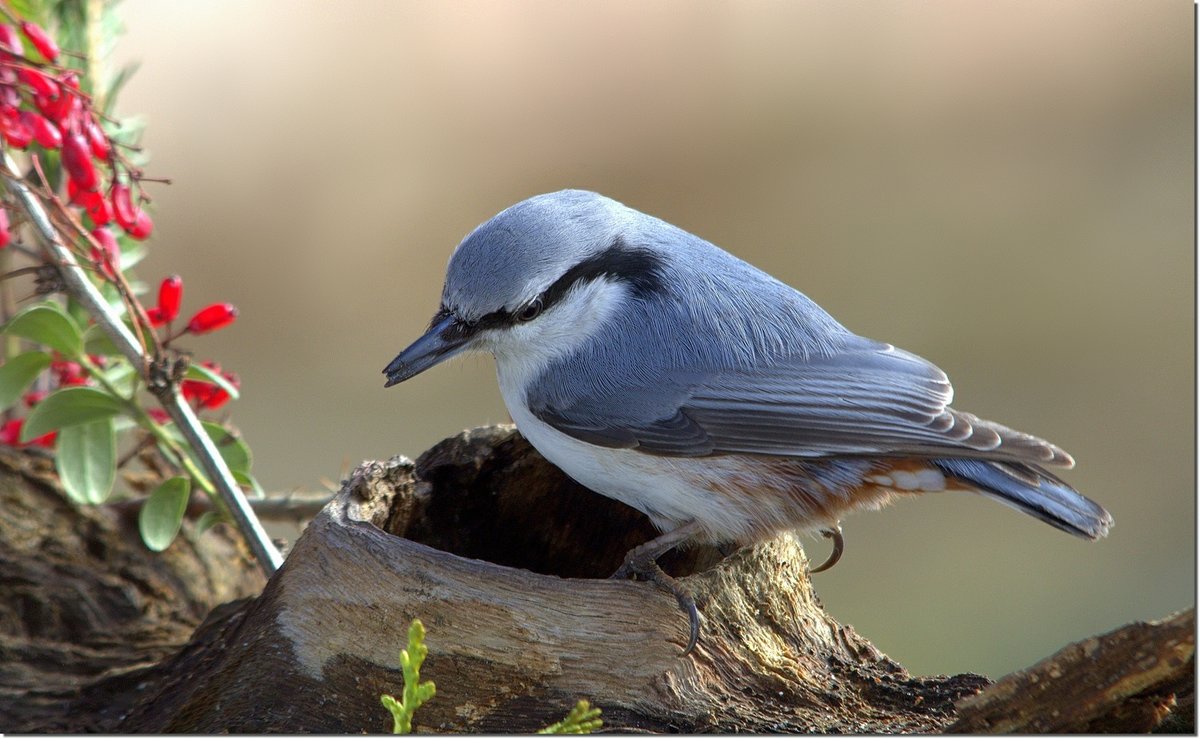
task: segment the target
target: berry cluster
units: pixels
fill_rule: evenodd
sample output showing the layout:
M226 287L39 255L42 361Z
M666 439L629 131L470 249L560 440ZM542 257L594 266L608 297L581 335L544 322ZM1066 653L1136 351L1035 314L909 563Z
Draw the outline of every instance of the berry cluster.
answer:
M48 151L58 151L65 188L65 199L59 205L71 210L90 236L87 254L98 276L115 282L120 269L121 247L114 225L131 239L144 240L152 234L154 223L141 204L146 199L141 190L142 172L121 155L119 145L105 132L88 92L81 89L79 73L58 64L62 51L40 25L10 17L10 23L0 23L0 137L8 147L24 150L36 146ZM184 334L201 335L229 326L239 314L235 306L225 302L209 304L196 312L177 331L173 330L182 306L183 281L175 274L161 281L156 304L145 309L150 328L159 330L163 348ZM238 376L223 372L215 362L201 362L209 376L225 380L225 386L202 379L188 378L181 383L182 394L199 410L216 410L231 398L228 388L239 389ZM42 388L55 388L97 384L89 376L89 368L103 369L105 358L89 354L87 367L56 355ZM0 424L0 443L18 445L22 421L19 417ZM9 212L0 202L0 249L12 242ZM43 389L24 394L25 405L32 410L49 392ZM55 437L52 433L28 443L53 447ZM160 411L151 414L156 422L167 423ZM26 44L33 49L26 55Z
M211 303L182 319L183 282L177 275L162 279L154 306L137 298L138 281L125 272L143 252L133 242L149 238L155 226L145 210L141 161L128 140L133 134L102 114L113 101L123 76L109 77L89 51L103 48L117 27L110 3L100 3L83 18L58 13L64 32L86 44L85 53L69 55L78 72L58 63L63 54L42 27L13 16L15 3L0 2L0 149L28 152L3 162L4 187L0 199L0 247L5 264L17 253L35 264L8 271L4 277L36 274L36 294L68 293L64 299L49 298L8 315L8 301L0 301L5 339L0 363L0 445L49 447L64 493L79 504L96 504L108 499L123 478L136 493L144 487L144 476L118 474L131 464L162 480L147 496L138 515L138 530L149 549L162 552L179 533L192 490L203 490L221 498L220 510L244 511L241 487L262 493L251 472L250 448L226 423L208 419L197 425L194 412L174 408L173 385L195 413L216 411L240 394L238 377L210 361L193 363L172 343L184 336L206 334L231 325L239 312L229 303ZM278 556L253 520L237 519L269 572L278 565ZM139 348L109 341L121 321L133 329ZM45 249L36 251L16 237L22 227L37 234ZM211 511L196 523L199 532L223 517ZM78 284L80 265L101 296ZM195 433L206 433L217 449L194 441Z
M129 166L116 145L105 132L87 94L80 89L79 76L75 71L56 65L61 52L55 43L39 25L26 21L19 21L20 34L13 25L0 24L0 137L11 147L24 150L35 144L46 150L60 150L62 168L67 177L67 194L70 203L83 209L91 223L91 236L102 248L93 250L92 258L100 269L111 274L116 241L108 226L114 222L133 239L144 240L153 230L153 220L134 200L131 189L141 179L141 171ZM0 213L0 249L11 241L7 213ZM22 36L33 46L44 63L26 56Z
M178 317L182 302L183 279L175 274L162 280L159 287L157 304L146 309L146 313L152 327L158 328L170 324ZM237 307L229 303L213 303L201 309L190 318L181 332L196 335L208 333L224 328L234 322L238 315Z

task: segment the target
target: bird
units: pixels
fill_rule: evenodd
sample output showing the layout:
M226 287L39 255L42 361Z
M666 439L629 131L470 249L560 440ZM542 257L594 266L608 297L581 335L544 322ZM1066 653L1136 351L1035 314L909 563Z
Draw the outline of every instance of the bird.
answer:
M759 542L788 530L833 538L833 554L813 573L833 566L845 549L840 520L853 511L879 508L898 496L947 491L977 492L1086 540L1107 536L1113 516L1046 468L1073 468L1073 457L1048 441L951 407L953 385L941 368L911 352L851 332L807 296L703 238L595 192L569 189L530 197L494 215L467 235L450 256L440 302L426 332L396 356L383 371L389 388L467 350L493 354L500 392L518 430L540 454L581 485L643 512L662 534L630 550L614 576L648 579L673 595L690 619L685 656L698 644L701 618L690 594L658 565L657 558L677 546L701 543L727 547Z

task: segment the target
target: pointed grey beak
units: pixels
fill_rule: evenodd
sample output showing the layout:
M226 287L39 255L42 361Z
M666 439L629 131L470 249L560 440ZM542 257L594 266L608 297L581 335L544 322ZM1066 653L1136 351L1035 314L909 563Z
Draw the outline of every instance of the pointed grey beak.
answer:
M406 380L463 351L472 337L472 333L452 314L435 320L426 333L401 352L383 371L387 378L386 387L390 387Z

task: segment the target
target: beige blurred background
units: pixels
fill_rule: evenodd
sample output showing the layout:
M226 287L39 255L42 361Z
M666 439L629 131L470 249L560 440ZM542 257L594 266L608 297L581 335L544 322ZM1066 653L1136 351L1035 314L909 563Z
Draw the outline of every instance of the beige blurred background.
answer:
M212 300L232 300L243 312L235 327L191 344L241 374L245 394L233 414L255 451L257 473L269 490L318 489L364 459L417 453L466 427L507 421L489 357L459 360L385 393L381 369L424 328L437 303L445 261L460 238L494 212L529 195L570 186L595 189L700 234L803 290L856 332L900 345L937 362L956 382L956 406L1046 437L1072 452L1080 463L1066 478L1112 510L1118 523L1109 539L1091 545L974 495L929 496L846 521L847 555L815 584L827 609L916 673L984 672L994 677L1037 660L1069 641L1191 605L1195 598L1193 133L1193 6L1190 2L596 3L269 2L128 0L121 6L128 30L118 57L144 63L122 98L121 113L145 115L153 173L175 179L157 193L153 255L138 272L148 282L174 271L186 277L185 311ZM820 560L829 545L813 540L809 550Z

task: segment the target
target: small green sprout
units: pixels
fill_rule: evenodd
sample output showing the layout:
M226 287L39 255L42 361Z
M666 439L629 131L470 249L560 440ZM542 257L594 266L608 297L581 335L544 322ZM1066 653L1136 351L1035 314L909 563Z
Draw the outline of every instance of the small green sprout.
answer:
M403 674L404 686L401 700L397 701L393 696L385 694L381 696L381 703L391 712L394 721L393 734L408 734L412 732L412 716L416 709L435 695L435 686L432 681L420 682L419 670L429 650L424 644L425 628L419 619L414 619L409 629L407 648L400 650L399 656Z
M589 734L601 729L603 724L600 718L601 709L591 707L587 700L580 700L564 719L538 731L537 734Z

